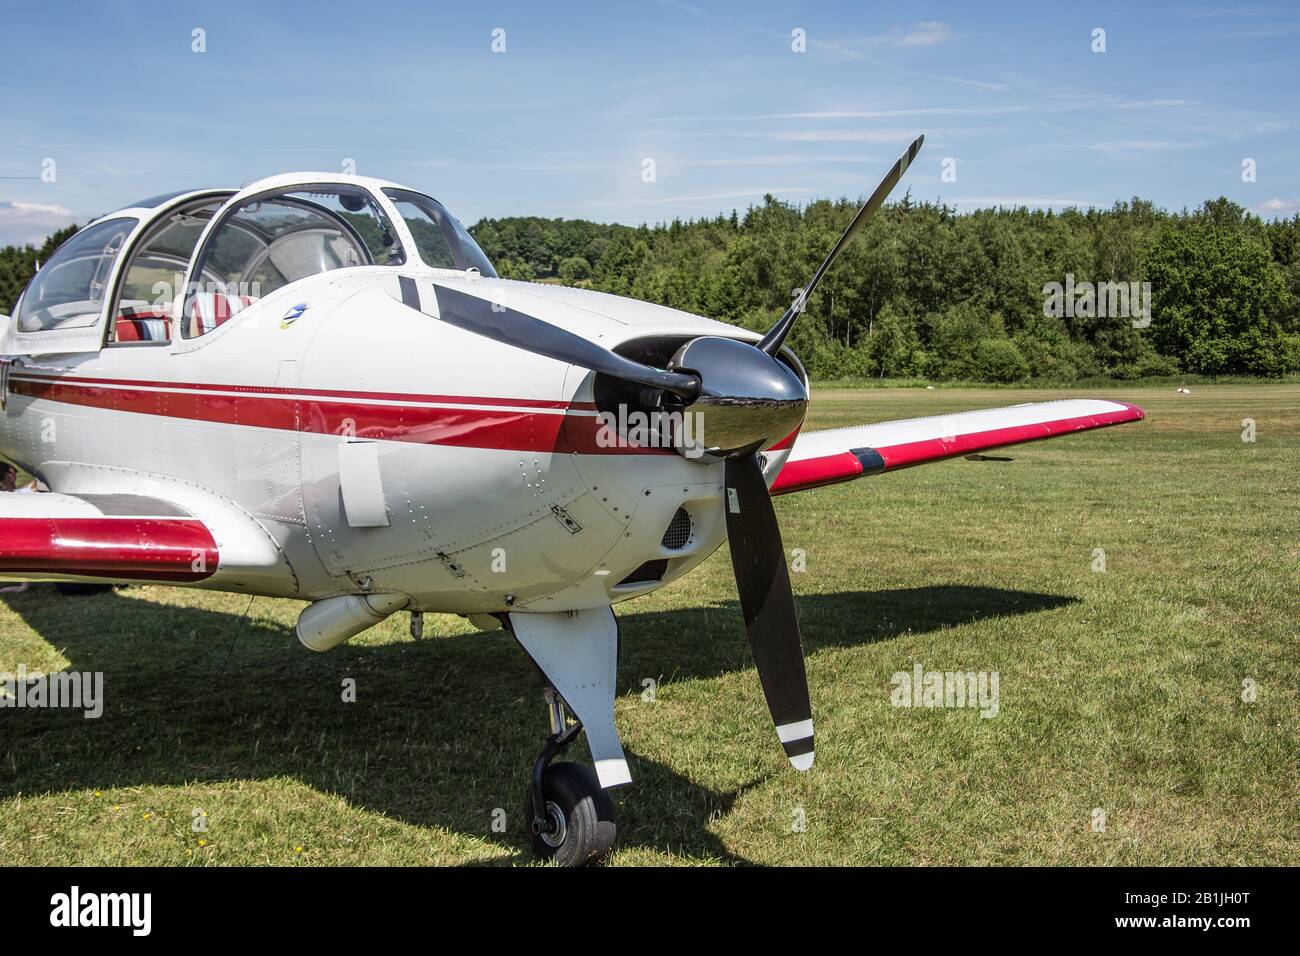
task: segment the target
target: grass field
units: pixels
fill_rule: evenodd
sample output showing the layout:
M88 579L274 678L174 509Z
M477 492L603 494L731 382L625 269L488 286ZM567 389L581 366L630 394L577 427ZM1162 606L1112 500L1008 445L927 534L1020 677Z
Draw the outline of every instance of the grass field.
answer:
M951 462L778 499L786 546L806 551L806 571L794 574L818 731L816 767L807 776L792 773L777 744L746 646L725 547L690 578L620 608L623 641L617 721L630 754L635 784L615 792L620 840L612 864L1294 864L1300 860L1300 654L1300 384L1103 390L1145 407L1146 422L1006 451L1014 462ZM38 588L0 600L0 670L103 670L106 716L94 721L66 711L0 710L0 859L10 864L445 864L529 862L520 810L525 775L544 734L545 716L529 665L503 632L479 634L457 617L429 617L426 640L413 643L397 619L324 656L300 649L291 632L299 604L259 599L231 596L141 586L79 599ZM834 389L815 394L809 428L1078 395L1065 391ZM926 670L998 672L1000 701L992 720L972 709L892 707L891 676L920 662ZM356 679L357 703L340 701L343 679ZM659 681L654 701L642 700L642 679ZM1243 419L1255 420L1256 442L1242 441ZM498 807L509 828L492 831Z

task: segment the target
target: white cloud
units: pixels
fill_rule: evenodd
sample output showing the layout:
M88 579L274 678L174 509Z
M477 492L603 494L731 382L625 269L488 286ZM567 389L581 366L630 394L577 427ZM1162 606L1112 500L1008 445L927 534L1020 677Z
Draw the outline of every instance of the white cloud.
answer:
M1087 200L1064 198L1009 196L988 196L953 200L954 204L959 206L1002 207L1017 207L1021 206L1047 208L1082 207L1091 207L1100 205Z
M757 120L774 119L882 119L899 117L945 115L977 116L1011 114L1026 112L1027 106L998 106L996 107L925 107L902 109L872 110L828 110L754 115L740 118Z
M1256 204L1252 207L1257 211L1266 214L1279 214L1300 211L1300 200L1292 199L1284 199L1275 197Z
M59 204L0 200L0 246L7 245L39 244L50 234L76 220L71 210Z
M609 207L630 207L642 204L659 205L688 204L740 199L758 200L768 193L778 196L791 197L811 196L813 192L811 188L803 186L782 187L774 186L710 193L677 196L651 197L634 200L623 199L617 200L589 200L585 205L596 208Z
M769 139L794 142L847 142L881 144L908 144L917 134L912 130L889 129L877 130L847 129L811 129L807 130L764 134L755 134Z
M683 159L682 165L694 167L721 167L789 165L863 164L872 161L861 155L830 155L820 156L813 154L781 154L779 155L730 157L716 157L697 159Z
M944 42L952 37L952 30L945 24L938 21L922 21L917 24L915 29L905 35L897 41L898 45L905 46L928 46Z
M1179 99L1156 99L1150 100L1123 102L1115 104L1115 109L1131 110L1151 108L1174 107L1186 105L1186 101Z
M1182 142L1162 140L1129 139L1098 142L1089 145L1088 148L1095 151L1111 154L1125 154L1137 152L1151 152L1185 150L1203 147L1206 143L1194 142Z
M0 200L0 211L4 211L19 215L37 215L46 214L60 216L72 216L71 211L62 205L46 203L14 202Z

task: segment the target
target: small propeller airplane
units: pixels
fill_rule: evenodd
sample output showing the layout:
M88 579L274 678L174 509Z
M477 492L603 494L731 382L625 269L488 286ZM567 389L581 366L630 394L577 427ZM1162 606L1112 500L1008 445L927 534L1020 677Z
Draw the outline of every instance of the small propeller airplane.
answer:
M784 342L819 282L902 177L923 143L918 137L863 205L801 293L765 335L668 308L593 291L502 280L462 225L431 197L389 182L350 175L307 173L278 176L236 190L208 189L156 197L98 219L66 241L32 279L10 317L0 317L0 452L40 479L50 492L0 495L0 580L162 584L306 600L295 630L306 648L325 651L402 610L418 637L424 612L459 613L482 628L507 628L541 673L551 727L526 788L533 846L539 855L570 866L603 860L616 836L607 789L631 781L614 719L619 633L612 605L649 593L687 574L728 540L747 636L780 744L794 768L806 772L814 761L814 726L797 615L772 497L1030 441L1139 420L1141 409L1115 400L1065 400L803 433L808 377ZM595 766L552 761L584 731Z

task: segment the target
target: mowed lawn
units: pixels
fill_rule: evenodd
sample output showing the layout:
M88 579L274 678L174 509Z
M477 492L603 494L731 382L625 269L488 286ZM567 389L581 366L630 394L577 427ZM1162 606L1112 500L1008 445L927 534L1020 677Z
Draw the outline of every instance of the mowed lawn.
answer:
M791 771L778 746L746 646L725 547L691 578L620 608L623 643L617 716L636 782L615 792L620 840L612 864L1295 864L1300 857L1297 761L1300 750L1300 385L1090 390L1143 405L1146 422L1007 450L1012 462L950 462L778 499L787 549L803 549L807 570L794 574L818 732L816 766L805 776ZM325 656L304 651L291 634L297 603L249 599L142 586L80 599L39 588L0 600L0 669L104 671L106 712L98 721L71 712L0 710L0 859L10 864L445 864L530 862L520 809L526 773L545 733L545 714L530 666L503 632L479 633L457 617L429 617L424 642L409 639L404 615ZM1071 396L1070 391L831 389L815 394L810 429ZM974 709L893 707L890 676L920 663L925 670L998 672L999 713L986 720ZM356 680L357 702L341 701L344 679ZM1243 442L1243 419L1255 421L1255 442ZM658 682L653 699L642 699L645 678Z

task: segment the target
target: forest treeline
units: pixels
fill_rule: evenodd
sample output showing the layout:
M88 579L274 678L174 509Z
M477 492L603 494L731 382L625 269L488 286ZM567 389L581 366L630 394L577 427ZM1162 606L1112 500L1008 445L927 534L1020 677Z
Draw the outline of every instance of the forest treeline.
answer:
M77 226L69 226L50 235L42 245L7 246L0 248L0 314L10 315L19 296L36 271L37 263L47 261L52 253L68 238L75 233Z
M1224 197L1174 214L1136 198L1104 210L987 209L960 214L951 206L914 202L907 197L880 210L825 278L790 340L814 378L879 377L959 381L1060 383L1099 376L1122 378L1178 374L1277 376L1300 371L1300 216L1265 222ZM645 299L762 331L791 303L851 218L857 204L846 199L795 206L768 196L761 205L713 218L635 227L532 217L482 220L470 230L503 277L559 282ZM8 313L34 270L73 230L53 234L41 247L0 248L0 312Z
M1124 378L1184 373L1275 376L1300 370L1300 217L1266 222L1223 197L1191 211L1169 213L1137 198L1105 210L988 209L960 214L952 207L903 199L880 210L824 279L793 334L792 344L814 377L922 377L937 380L1068 382L1097 375ZM558 281L640 298L763 331L787 307L849 222L858 204L844 199L798 207L770 197L742 214L640 227L529 217L482 220L471 231L504 277Z

